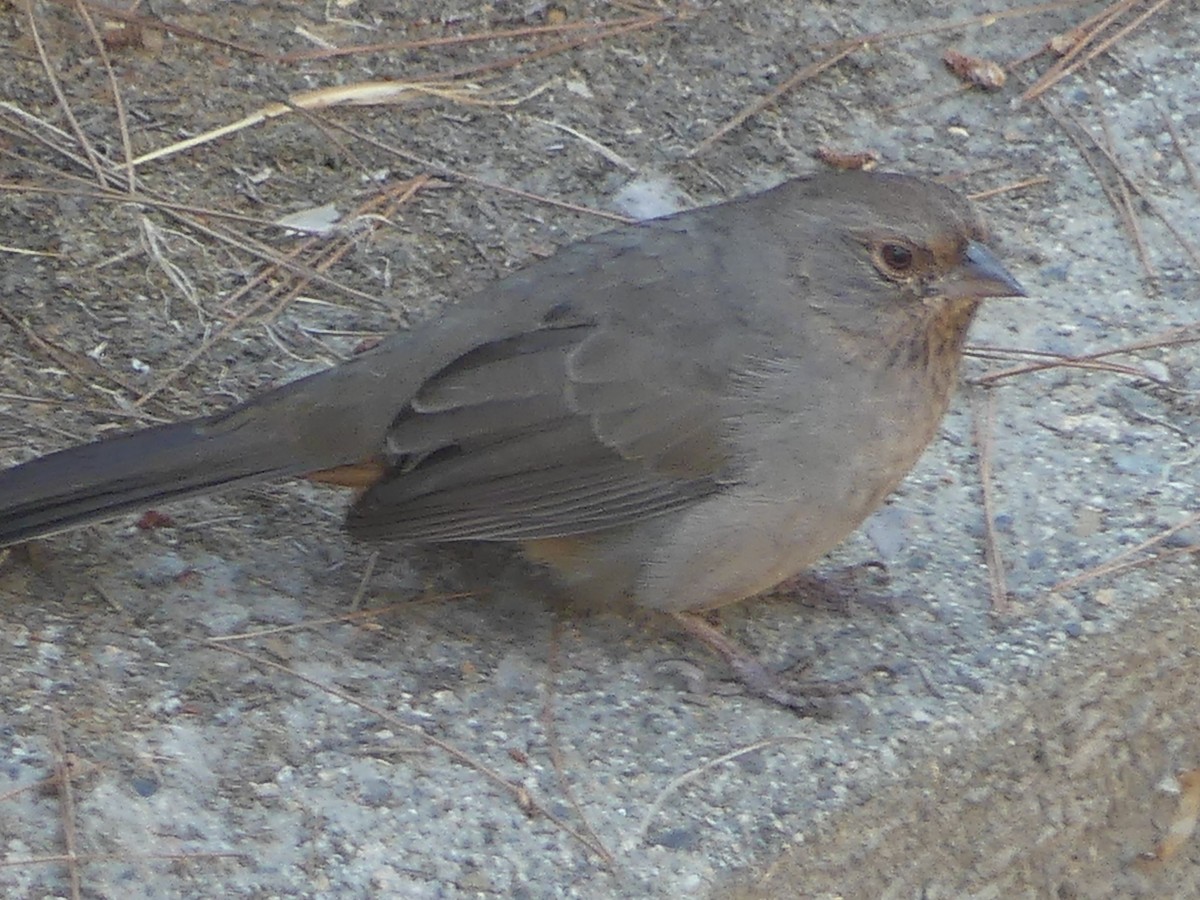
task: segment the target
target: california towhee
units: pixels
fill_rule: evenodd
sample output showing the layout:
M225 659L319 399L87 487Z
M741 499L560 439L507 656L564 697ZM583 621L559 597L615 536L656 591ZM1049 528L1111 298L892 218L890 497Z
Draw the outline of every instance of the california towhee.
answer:
M983 244L984 233L966 198L943 186L911 176L849 172L798 178L759 194L610 231L569 247L483 288L436 319L396 334L371 351L207 418L161 426L55 453L0 472L0 546L235 483L298 475L361 488L346 521L354 537L430 543L474 540L520 542L530 557L551 567L571 595L602 604L621 600L672 613L710 609L760 593L804 569L844 539L903 478L932 438L948 405L967 329L983 297L1024 295L1021 287Z

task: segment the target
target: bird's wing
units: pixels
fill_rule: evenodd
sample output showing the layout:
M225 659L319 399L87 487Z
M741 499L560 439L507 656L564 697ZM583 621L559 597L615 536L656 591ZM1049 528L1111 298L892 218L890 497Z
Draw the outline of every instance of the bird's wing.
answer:
M388 436L389 474L362 496L348 515L348 528L358 536L419 541L518 540L563 536L618 526L684 506L718 490L723 480L732 477L725 412L732 377L745 346L727 341L736 328L737 300L725 295L736 274L722 271L726 235L712 233L709 217L689 214L654 224L651 242L634 225L571 248L534 269L528 289L536 288L546 311L535 328L473 348L428 378L393 424ZM510 278L490 289L496 297L476 297L472 307L517 308L526 283Z

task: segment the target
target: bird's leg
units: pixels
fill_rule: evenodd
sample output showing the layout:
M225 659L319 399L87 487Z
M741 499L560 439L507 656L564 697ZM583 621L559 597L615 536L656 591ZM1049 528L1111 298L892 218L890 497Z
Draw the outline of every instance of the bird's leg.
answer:
M724 659L739 680L750 692L794 711L803 716L820 716L829 714L829 704L819 702L818 698L825 698L851 693L861 685L859 679L844 681L807 681L799 684L800 692L794 693L783 686L776 675L749 651L699 614L690 612L670 612L670 616L688 633L702 642Z

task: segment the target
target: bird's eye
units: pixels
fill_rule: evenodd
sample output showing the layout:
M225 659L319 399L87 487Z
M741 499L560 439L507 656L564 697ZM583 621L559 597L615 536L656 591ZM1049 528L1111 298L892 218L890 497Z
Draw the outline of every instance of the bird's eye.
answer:
M886 243L881 246L879 252L880 258L886 267L895 273L906 273L913 267L914 257L912 250L906 246L896 243Z

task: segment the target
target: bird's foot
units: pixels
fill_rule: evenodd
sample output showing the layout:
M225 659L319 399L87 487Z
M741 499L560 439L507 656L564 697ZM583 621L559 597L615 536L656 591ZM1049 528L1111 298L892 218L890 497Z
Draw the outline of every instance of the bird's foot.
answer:
M747 649L700 615L689 612L671 612L671 617L688 633L702 642L724 659L739 681L749 692L807 717L828 717L834 710L833 698L845 696L861 688L861 679L855 678L834 681L819 679L793 681L790 686L783 684L778 673L769 669Z

